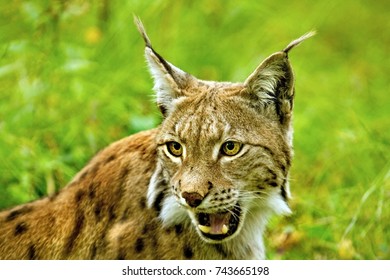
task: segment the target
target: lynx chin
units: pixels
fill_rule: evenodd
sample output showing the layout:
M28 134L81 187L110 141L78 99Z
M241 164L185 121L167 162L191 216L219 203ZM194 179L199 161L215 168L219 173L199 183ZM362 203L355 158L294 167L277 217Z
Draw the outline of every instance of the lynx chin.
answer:
M294 76L288 57L289 51L314 33L309 33L291 42L287 47L265 59L243 83L206 81L198 79L171 64L155 51L140 20L136 17L135 22L145 42L145 56L153 77L157 104L163 116L162 124L154 129L136 134L115 142L97 154L73 179L67 186L54 195L0 212L0 259L265 259L265 250L262 236L269 218L273 214L290 214L288 200L290 195L288 179L292 156L292 116L294 93Z

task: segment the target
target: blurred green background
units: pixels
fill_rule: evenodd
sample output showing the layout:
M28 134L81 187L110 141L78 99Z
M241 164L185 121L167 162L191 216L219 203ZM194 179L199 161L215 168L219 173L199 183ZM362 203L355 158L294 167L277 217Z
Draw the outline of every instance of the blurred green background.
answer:
M158 125L161 117L153 102L152 82L143 57L143 43L133 23L133 14L140 16L157 51L172 63L202 79L243 81L265 57L283 48L293 39L315 28L319 34L293 50L290 56L296 75L295 132L295 156L291 178L293 216L272 218L266 237L268 259L390 259L390 112L389 75L390 26L388 1L337 0L317 1L224 1L220 0L182 1L153 1L139 0L117 1L102 0L88 1L66 0L2 1L0 5L0 208L5 208L52 193L64 186L81 167L99 150L118 138Z

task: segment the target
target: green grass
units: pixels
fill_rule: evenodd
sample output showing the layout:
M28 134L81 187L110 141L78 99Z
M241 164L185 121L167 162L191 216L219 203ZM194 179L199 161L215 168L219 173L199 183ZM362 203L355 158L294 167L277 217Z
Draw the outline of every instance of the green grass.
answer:
M143 43L132 22L133 13L141 17L157 50L171 62L202 79L243 81L266 56L285 47L291 40L315 28L319 34L293 51L290 56L296 74L295 133L295 156L291 178L293 198L291 203L294 213L290 218L273 218L266 237L269 258L296 259L390 259L390 146L389 83L390 61L388 53L390 41L387 1L241 1L102 1L11 1L0 8L0 209L35 199L53 192L65 185L72 177L97 151L113 141L140 130L151 128L159 123L160 118L152 97L152 84L143 57Z

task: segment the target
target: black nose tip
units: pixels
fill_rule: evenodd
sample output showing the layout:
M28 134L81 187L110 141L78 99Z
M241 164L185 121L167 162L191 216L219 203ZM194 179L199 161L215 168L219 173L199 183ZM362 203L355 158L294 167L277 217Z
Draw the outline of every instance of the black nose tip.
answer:
M203 197L198 193L194 192L188 193L190 192L183 192L182 195L186 202L189 206L194 208L198 206L202 203Z

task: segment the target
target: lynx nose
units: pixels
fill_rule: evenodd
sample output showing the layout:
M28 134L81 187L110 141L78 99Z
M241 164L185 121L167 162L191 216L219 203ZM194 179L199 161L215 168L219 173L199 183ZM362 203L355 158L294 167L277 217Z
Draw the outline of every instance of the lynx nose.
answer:
M199 193L193 192L183 192L182 195L186 202L189 206L194 208L200 205L203 199L203 195L202 197Z

